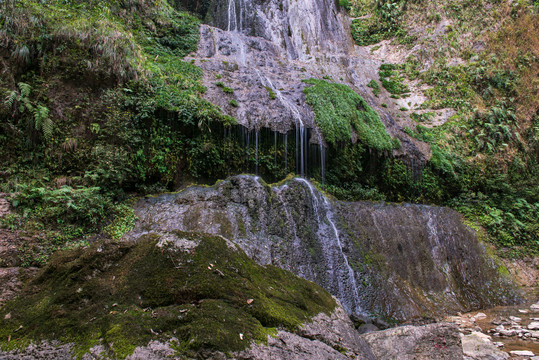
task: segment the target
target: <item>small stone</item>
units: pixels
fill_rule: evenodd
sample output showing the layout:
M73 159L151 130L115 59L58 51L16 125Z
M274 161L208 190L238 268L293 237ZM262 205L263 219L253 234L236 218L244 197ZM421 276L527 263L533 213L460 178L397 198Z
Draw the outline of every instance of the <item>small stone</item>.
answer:
M515 356L531 357L535 355L532 351L524 350L512 350L514 351L510 351L510 354L514 356Z
M514 330L503 330L499 331L500 335L506 337L511 337L517 335L517 332Z
M527 328L530 330L539 330L539 322L535 321L529 324Z
M493 342L493 345L499 348L503 348L505 346L503 342Z
M539 338L539 331L531 331L530 333L531 337L535 338Z
M4 319L7 320L11 319L11 313L9 313L5 315Z
M530 309L533 311L539 311L539 302L536 303L530 306Z
M522 320L521 318L513 316L510 316L509 319L510 320L514 322L521 322Z
M519 309L519 311L518 309L519 313L525 314L529 313L529 311L524 309Z
M241 341L242 339L243 341L244 337L243 333L240 333L239 335Z
M481 313L477 313L474 317L473 315L473 318L475 321L480 320L487 318L487 315L483 313L479 312Z
M254 299L248 299L247 302L247 304L249 304L253 303Z

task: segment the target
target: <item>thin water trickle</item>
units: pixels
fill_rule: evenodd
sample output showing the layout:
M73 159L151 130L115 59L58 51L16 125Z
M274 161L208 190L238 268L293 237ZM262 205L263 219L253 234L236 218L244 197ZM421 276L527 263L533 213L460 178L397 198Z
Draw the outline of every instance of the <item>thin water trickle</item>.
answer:
M284 166L286 173L288 170L288 161L287 163L288 156L287 143L288 138L288 134L285 134L284 137L285 155L285 168Z
M334 215L329 202L326 197L323 197L322 205L320 208L320 201L318 200L317 193L311 183L305 179L301 178L294 179L306 185L311 194L315 214L318 226L318 236L324 248L324 256L327 263L328 272L334 273L335 269L338 271L338 265L335 260L341 258L345 267L344 272L336 275L341 279L338 279L338 284L331 284L338 286L338 296L341 301L344 308L349 312L358 314L363 313L360 302L355 273L350 265L349 260L343 249L343 247L338 230L333 219ZM320 219L320 209L325 210L325 219ZM329 235L326 228L329 223L330 228Z
M255 140L256 144L255 155L255 162L256 160L255 171L256 175L258 175L259 171L259 134L259 130L255 130Z

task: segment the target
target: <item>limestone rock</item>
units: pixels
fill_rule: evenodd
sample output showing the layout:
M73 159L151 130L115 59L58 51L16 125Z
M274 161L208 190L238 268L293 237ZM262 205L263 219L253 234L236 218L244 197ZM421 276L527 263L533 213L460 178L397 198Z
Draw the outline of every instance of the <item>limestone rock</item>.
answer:
M447 323L437 323L418 327L410 326L399 327L378 332L362 335L378 359L391 360L428 360L432 359L445 360L459 360L463 359L463 354L459 332L456 325Z
M502 360L509 359L509 355L506 353L498 349L498 347L491 342L490 336L477 332L473 332L469 335L464 335L461 337L464 356L468 359L479 360Z
M345 360L350 358L324 343L318 340L310 340L294 334L284 331L278 331L277 338L269 337L268 345L253 345L250 349L234 354L232 358L240 360L272 360L276 359L299 360L304 360L308 359L315 360L321 359L336 360ZM359 357L362 359L376 360L376 357Z
M359 354L365 354L370 355L371 353L365 341L360 337L359 333L355 330L352 322L340 304L331 316L321 313L313 318L312 322L304 325L298 332L298 335L311 340L318 340L336 349L342 349L347 355L351 356Z

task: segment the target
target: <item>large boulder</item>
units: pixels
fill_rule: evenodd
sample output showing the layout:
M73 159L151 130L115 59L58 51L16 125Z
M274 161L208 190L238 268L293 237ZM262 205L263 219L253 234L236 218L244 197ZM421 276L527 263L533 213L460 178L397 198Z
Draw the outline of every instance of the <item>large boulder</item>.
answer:
M447 323L438 323L418 327L414 326L405 326L362 335L377 358L387 360L430 360L434 359L441 360L463 360L463 355L460 334L456 325Z
M0 359L74 358L98 356L102 358L163 359L172 353L181 357L214 358L234 353L247 355L257 347L272 351L288 353L292 358L295 347L276 346L275 339L289 339L291 345L317 346L310 359L318 359L320 354L361 356L366 359L374 359L364 341L355 334L352 324L336 300L319 286L273 266L259 266L233 243L223 237L181 232L162 232L143 235L131 242L99 242L88 248L81 248L56 254L51 260L23 290L19 297L0 307L0 350ZM297 358L306 358L301 351Z

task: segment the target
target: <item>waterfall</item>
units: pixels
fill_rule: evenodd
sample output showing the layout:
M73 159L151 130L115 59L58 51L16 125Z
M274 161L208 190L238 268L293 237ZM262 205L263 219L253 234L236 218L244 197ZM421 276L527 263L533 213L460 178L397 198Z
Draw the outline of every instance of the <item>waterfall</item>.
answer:
M359 314L364 313L360 305L360 298L355 273L351 266L348 258L343 248L339 233L334 221L334 214L327 198L322 196L323 200L321 204L317 196L317 192L309 181L302 178L296 178L295 180L306 185L311 194L313 210L317 221L318 227L317 233L323 249L323 253L327 267L327 271L331 278L337 281L329 285L331 288L330 292L336 295L341 301L343 306L347 312ZM320 219L320 210L324 210L324 218ZM345 268L339 268L339 263L343 264Z
M305 167L306 159L307 135L306 128L299 111L295 105L287 98L282 94L281 90L274 86L270 78L262 75L258 69L255 70L263 86L266 86L272 90L280 101L295 119L296 127L296 172L302 176L306 175Z
M259 172L259 129L255 130L255 157L256 165L255 172L257 176Z

